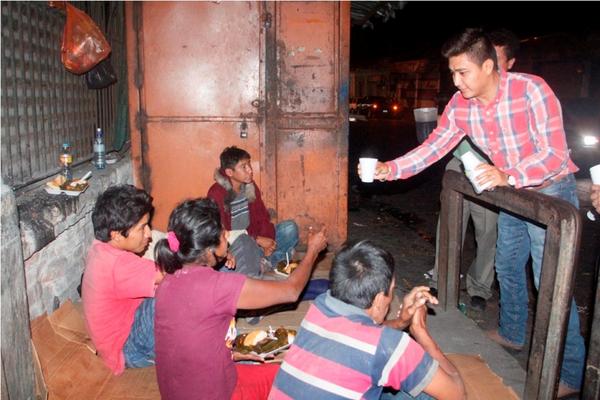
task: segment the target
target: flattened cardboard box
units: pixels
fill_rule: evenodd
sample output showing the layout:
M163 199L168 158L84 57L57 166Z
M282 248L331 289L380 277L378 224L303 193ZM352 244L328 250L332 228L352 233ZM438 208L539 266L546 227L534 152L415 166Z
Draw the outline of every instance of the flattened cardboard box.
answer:
M81 309L70 302L66 302L50 316L42 316L31 322L31 326L35 355L39 361L39 366L42 376L38 376L39 398L53 400L98 399L149 400L160 399L154 367L138 369L127 369L122 375L116 376L105 366L100 358L95 354L95 350L86 331Z
M123 400L152 400L160 398L154 367L138 369L126 369L121 376L114 376L97 355L86 330L81 307L68 301L50 316L44 315L32 321L31 325L38 382L39 398L53 400L78 400L82 399ZM450 354L449 357L459 370L465 383L468 400L504 400L519 399L515 392L503 384L501 379L491 371L485 362L477 355Z

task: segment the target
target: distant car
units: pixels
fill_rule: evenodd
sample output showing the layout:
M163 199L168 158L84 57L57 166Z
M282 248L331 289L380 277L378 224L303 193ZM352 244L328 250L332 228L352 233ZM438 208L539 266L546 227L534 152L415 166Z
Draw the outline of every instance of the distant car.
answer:
M358 100L357 105L357 109L359 114L365 115L369 118L388 117L395 117L401 112L401 108L398 102L394 102L382 96L368 96Z
M600 99L580 98L561 101L564 125L571 158L580 169L575 175L579 178L590 178L589 172L589 168L596 164L600 164Z

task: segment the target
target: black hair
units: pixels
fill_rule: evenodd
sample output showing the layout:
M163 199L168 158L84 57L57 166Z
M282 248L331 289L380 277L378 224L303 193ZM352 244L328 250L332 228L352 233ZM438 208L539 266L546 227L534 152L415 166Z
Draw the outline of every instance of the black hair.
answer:
M386 294L389 292L394 275L394 259L391 253L366 240L355 243L346 243L334 258L329 276L331 295L336 298L346 303L351 304L362 309L369 309L378 293L382 292Z
M142 189L139 189L132 185L116 185L108 188L105 192L98 196L92 214L92 220L95 238L103 242L108 242L112 239L110 235L112 231L119 231L124 237L128 237L128 231L141 220L145 214L152 214L153 210L152 201L152 197Z
M179 243L179 251L172 251L166 238L160 240L155 244L154 253L156 263L162 271L171 274L180 269L186 264L197 262L201 262L201 257L205 254L207 249L218 246L221 238L222 228L218 207L212 199L206 198L198 198L180 203L173 211L170 216L167 230L174 233Z
M511 31L505 28L502 28L491 31L488 36L494 46L498 46L503 47L508 60L512 59L516 57L520 48L520 41L516 35Z
M248 160L251 158L248 152L235 146L231 146L224 149L220 156L220 166L223 171L228 168L233 169L239 161L244 160Z
M462 32L450 38L442 47L442 55L446 58L457 56L461 54L467 54L470 60L481 66L487 59L491 59L494 63L494 68L496 68L498 63L496 54L492 43L488 37L481 29L467 28Z

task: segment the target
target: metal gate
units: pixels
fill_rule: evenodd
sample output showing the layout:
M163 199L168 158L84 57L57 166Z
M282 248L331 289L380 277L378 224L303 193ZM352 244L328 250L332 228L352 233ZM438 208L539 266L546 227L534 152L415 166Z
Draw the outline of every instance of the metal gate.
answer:
M205 195L213 180L213 173L219 162L217 157L224 147L235 144L251 153L257 183L261 188L267 206L274 209L280 219L294 218L302 228L319 220L328 227L332 244L339 245L346 237L347 145L347 83L348 69L349 3L323 2L145 2L127 4L127 38L130 91L130 110L135 181L151 193L156 209L153 225L159 229L165 229L169 213L177 203L186 198Z

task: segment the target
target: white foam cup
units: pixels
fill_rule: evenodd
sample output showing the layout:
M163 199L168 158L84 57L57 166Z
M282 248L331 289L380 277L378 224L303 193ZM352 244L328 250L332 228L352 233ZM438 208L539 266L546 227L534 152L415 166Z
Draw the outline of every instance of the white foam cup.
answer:
M600 185L600 164L598 164L590 168L590 173L593 184L598 185Z
M476 170L477 166L483 163L470 151L468 151L461 156L461 160L465 168L465 173L468 178L473 186L476 193L479 194L481 193L492 184L488 182L486 185L480 185L477 181L477 177L484 172L480 170Z
M359 158L359 161L361 169L361 181L367 183L373 182L377 163L378 160L375 158Z

